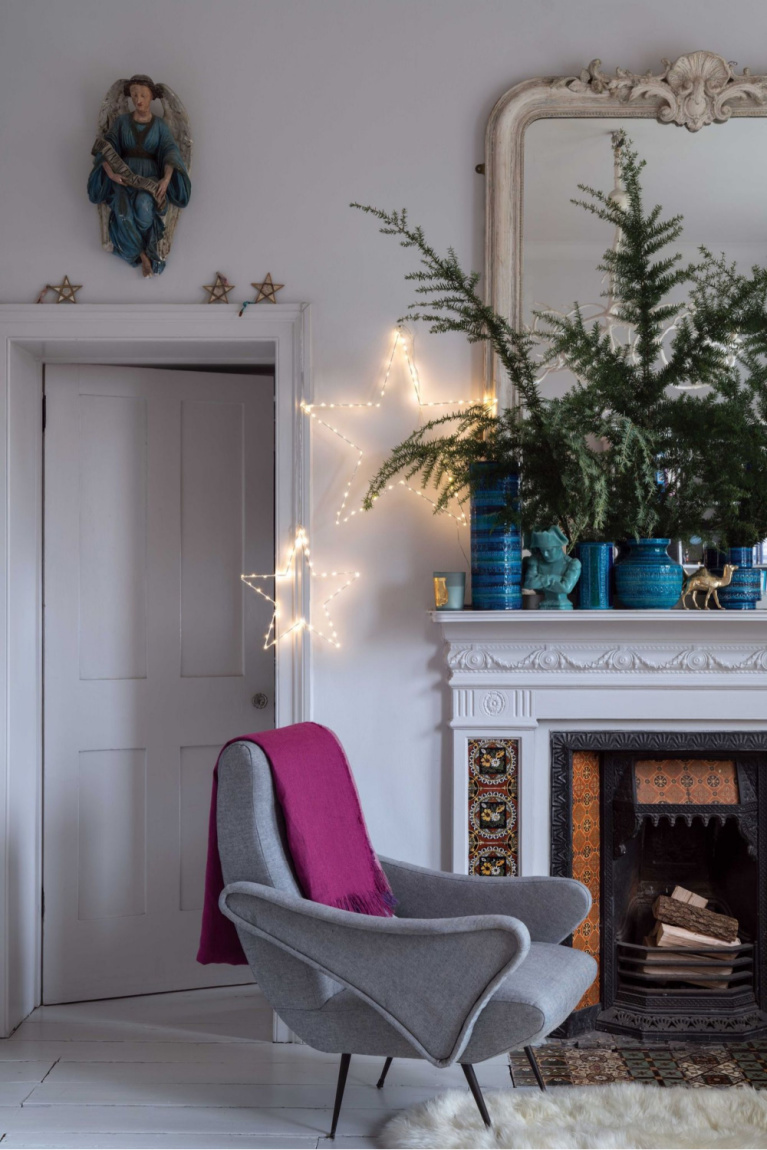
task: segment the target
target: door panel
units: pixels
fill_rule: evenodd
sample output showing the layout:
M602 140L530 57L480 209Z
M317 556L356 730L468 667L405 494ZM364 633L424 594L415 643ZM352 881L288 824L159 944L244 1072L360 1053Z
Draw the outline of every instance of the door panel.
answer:
M243 499L241 458L244 429L242 404L183 402L181 412L181 675L199 677L243 674L243 600L241 585ZM211 451L218 461L216 485L209 483L207 456Z
M229 737L273 726L274 652L263 652L264 606L239 580L243 570L274 570L274 402L272 378L131 368L61 366L46 369L47 423L45 439L45 597L44 1002L61 1002L247 981L246 968L200 967L195 961L200 922L211 777L218 749ZM257 691L268 695L270 706L256 711L250 700Z
M146 748L80 752L77 785L78 807L78 921L144 914L146 907Z
M80 678L109 680L146 677L147 404L142 398L82 395L78 398L79 432L79 542L80 546L79 645Z

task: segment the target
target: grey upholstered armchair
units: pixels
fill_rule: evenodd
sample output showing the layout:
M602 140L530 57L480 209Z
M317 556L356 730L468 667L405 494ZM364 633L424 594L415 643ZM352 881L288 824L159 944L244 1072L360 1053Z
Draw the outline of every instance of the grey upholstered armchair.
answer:
M351 1054L378 1055L386 1059L381 1085L393 1057L423 1058L440 1068L459 1061L486 1125L491 1125L472 1065L513 1049L526 1048L542 1089L531 1046L566 1019L596 975L596 964L588 954L560 944L589 912L590 894L582 884L565 878L482 878L436 872L384 858L380 859L398 902L396 917L384 918L350 913L303 899L286 849L281 813L275 799L268 760L258 746L245 741L231 744L220 758L217 817L219 849L225 884L219 907L234 923L256 980L273 1009L300 1038L321 1051L342 1054L331 1134L335 1135Z

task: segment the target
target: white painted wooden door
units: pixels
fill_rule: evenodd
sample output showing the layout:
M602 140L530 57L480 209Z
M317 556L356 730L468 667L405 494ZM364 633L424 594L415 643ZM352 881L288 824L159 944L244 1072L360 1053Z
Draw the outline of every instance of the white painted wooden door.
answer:
M273 726L274 653L262 651L268 605L240 582L241 572L274 570L274 401L272 377L97 366L58 366L46 368L44 596L44 891L43 996L46 1004L250 981L247 967L199 966L195 961L199 932L212 772L218 749L229 737ZM269 699L264 710L253 707L256 693Z

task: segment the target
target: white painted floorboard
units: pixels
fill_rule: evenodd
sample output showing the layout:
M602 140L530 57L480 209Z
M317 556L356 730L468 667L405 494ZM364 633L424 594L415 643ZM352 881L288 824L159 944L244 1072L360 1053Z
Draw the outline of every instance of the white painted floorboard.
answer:
M271 1043L272 1016L256 988L244 986L38 1008L0 1048L0 1150L68 1148L212 1150L300 1150L322 1146L363 1150L376 1145L376 1131L397 1111L451 1088L466 1089L460 1067L440 1071L419 1060L394 1060L383 1091L374 1087L382 1067L382 1059L353 1056L336 1141L328 1140L339 1058L296 1045ZM482 1088L509 1088L510 1082L506 1059L497 1059L476 1067Z

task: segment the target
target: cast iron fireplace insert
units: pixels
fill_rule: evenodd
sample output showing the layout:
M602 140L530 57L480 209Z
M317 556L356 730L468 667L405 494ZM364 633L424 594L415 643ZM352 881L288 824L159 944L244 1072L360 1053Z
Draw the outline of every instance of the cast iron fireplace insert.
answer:
M598 985L559 1031L569 1037L593 1028L637 1038L703 1040L726 1036L747 1039L767 1037L767 969L760 928L767 916L767 732L570 731L551 734L552 874L581 877L591 888L596 904L589 921L570 943L591 949L600 965ZM646 944L654 922L652 905L659 894L669 894L678 884L708 898L710 908L739 919L739 943L726 951L664 950L660 975L652 965L661 955ZM583 865L589 851L593 863Z

